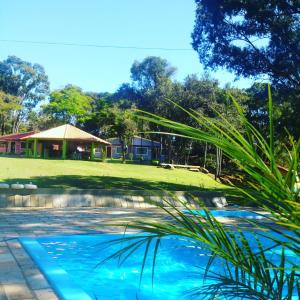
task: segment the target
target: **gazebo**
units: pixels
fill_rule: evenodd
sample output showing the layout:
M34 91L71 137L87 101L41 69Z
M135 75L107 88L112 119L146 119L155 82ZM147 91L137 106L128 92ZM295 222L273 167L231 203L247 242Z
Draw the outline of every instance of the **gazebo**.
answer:
M26 141L26 156L32 156L35 158L42 157L46 158L51 157L66 159L67 158L95 160L95 149L102 147L103 152L106 145L110 145L110 143L102 139L77 128L69 124L65 124L54 128L36 133L23 138L21 139Z

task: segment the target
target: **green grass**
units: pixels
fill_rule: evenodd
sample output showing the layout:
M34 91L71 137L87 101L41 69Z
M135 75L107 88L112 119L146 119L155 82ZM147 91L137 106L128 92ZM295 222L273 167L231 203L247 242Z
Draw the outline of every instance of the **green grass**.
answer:
M159 189L170 190L190 190L202 188L207 189L221 189L226 188L224 185L220 184L207 175L202 173L197 173L186 170L168 170L147 165L141 165L131 164L94 162L86 161L30 159L24 158L0 157L0 164L1 168L0 177L0 181L11 183L17 182L26 183L31 181L40 187L47 188L85 188L108 189L126 189L137 190L142 189L155 190Z

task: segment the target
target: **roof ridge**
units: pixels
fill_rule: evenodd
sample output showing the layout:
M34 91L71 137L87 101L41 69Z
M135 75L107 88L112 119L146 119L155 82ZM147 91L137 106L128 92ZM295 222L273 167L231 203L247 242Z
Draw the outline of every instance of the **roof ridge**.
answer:
M69 124L66 124L64 125L65 127L63 138L66 139L67 135L67 132Z
M156 140L153 140L146 138L140 136L134 135L132 139L136 138L140 139L145 140L156 143L162 143ZM105 140L119 139L118 137L110 137L112 138L108 138Z

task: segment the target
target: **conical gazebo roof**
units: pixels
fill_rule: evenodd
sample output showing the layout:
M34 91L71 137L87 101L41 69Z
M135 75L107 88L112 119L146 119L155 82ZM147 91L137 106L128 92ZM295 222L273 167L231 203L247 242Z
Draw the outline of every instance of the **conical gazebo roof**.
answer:
M33 134L22 139L29 139L50 140L72 140L92 142L96 142L109 145L110 143L104 140L86 132L73 126L69 124L65 124L51 129L39 132L40 133Z

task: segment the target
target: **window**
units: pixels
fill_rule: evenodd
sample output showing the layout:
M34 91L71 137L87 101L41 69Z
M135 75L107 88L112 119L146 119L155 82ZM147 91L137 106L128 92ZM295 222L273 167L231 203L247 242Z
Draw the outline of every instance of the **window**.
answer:
M101 158L103 154L102 152L102 148L100 147L96 147L95 150L95 155L94 153L95 157L96 158Z
M121 155L122 153L122 147L121 146L117 146L116 148L115 146L115 153Z
M137 147L136 150L136 155L144 156L145 154L145 156L148 155L148 148L146 147Z
M52 147L53 151L59 151L60 147L59 148L59 144L52 144Z

